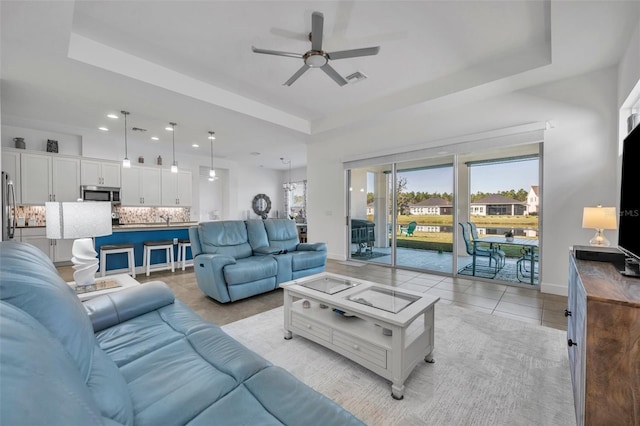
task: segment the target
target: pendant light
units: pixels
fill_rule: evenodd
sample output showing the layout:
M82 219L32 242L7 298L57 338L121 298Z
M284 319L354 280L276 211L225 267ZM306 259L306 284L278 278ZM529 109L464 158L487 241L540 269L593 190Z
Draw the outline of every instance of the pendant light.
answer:
M175 157L175 127L177 124L173 122L170 122L172 134L172 138L173 156L173 162L171 166L171 173L178 173L178 168L177 163Z
M289 166L289 175L288 182L284 184L283 185L283 189L286 191L294 191L296 188L296 184L291 181L291 159L287 160L284 160L286 159L282 157L280 158L283 163L284 164L288 164Z
M208 131L209 135L208 139L210 140L211 148L211 156L210 154L211 165L209 173L209 177L208 180L210 181L214 181L217 179L215 170L213 166L213 146L215 138L215 132L211 131Z
M128 158L128 153L127 132L127 115L129 115L129 112L122 110L121 113L124 117L124 130L125 152L125 156L122 162L122 167L125 168L130 168L131 166L130 160Z

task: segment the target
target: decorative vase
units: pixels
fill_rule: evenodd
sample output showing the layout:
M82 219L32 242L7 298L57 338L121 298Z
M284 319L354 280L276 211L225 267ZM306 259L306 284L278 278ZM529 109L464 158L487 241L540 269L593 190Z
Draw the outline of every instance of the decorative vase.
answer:
M17 137L12 140L15 142L15 148L22 149L26 149L26 144L23 137Z

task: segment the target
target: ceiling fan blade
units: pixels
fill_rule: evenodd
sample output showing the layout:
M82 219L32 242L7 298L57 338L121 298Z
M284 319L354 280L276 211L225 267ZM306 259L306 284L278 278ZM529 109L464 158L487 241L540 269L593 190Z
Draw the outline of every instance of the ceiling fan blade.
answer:
M348 81L344 78L333 68L328 64L323 65L325 66L320 67L324 72L332 78L335 82L341 86L347 85Z
M280 56L291 57L300 59L304 58L302 54L288 52L278 51L269 50L256 48L252 45L252 51L255 53L266 54Z
M332 60L348 58L374 55L378 54L380 49L379 45L374 47L362 48L358 49L354 49L327 53L327 56Z
M311 39L312 43L311 50L319 51L322 49L323 27L323 20L324 22L323 14L319 12L312 12L312 26Z
M288 80L282 85L290 86L303 74L310 68L305 64Z

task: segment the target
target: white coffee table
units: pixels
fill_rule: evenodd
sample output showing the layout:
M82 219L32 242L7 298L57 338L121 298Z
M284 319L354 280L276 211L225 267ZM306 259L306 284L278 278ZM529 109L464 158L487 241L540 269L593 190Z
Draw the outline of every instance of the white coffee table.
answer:
M96 278L96 283L99 283L109 281L116 281L119 285L119 287L115 287L102 290L93 291L84 293L77 293L77 295L81 301L85 301L98 296L122 290L122 289L140 285L140 283L133 278L127 274L115 274L102 277ZM73 288L75 288L75 282L67 282Z
M294 333L320 344L356 362L392 382L392 397L402 400L405 380L420 361L433 362L432 353L434 346L434 305L439 299L421 293L325 272L280 284L284 291L284 321L285 339L291 339Z

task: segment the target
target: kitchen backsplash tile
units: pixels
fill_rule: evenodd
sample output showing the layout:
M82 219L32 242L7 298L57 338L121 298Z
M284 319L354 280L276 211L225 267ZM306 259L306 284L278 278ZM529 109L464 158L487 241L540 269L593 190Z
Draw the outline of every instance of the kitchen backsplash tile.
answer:
M158 207L128 207L114 206L112 211L120 215L120 224L163 223L167 221L163 218L169 217L171 222L190 222L190 208ZM45 206L19 205L16 209L18 219L22 217L25 219L25 226L46 226Z

